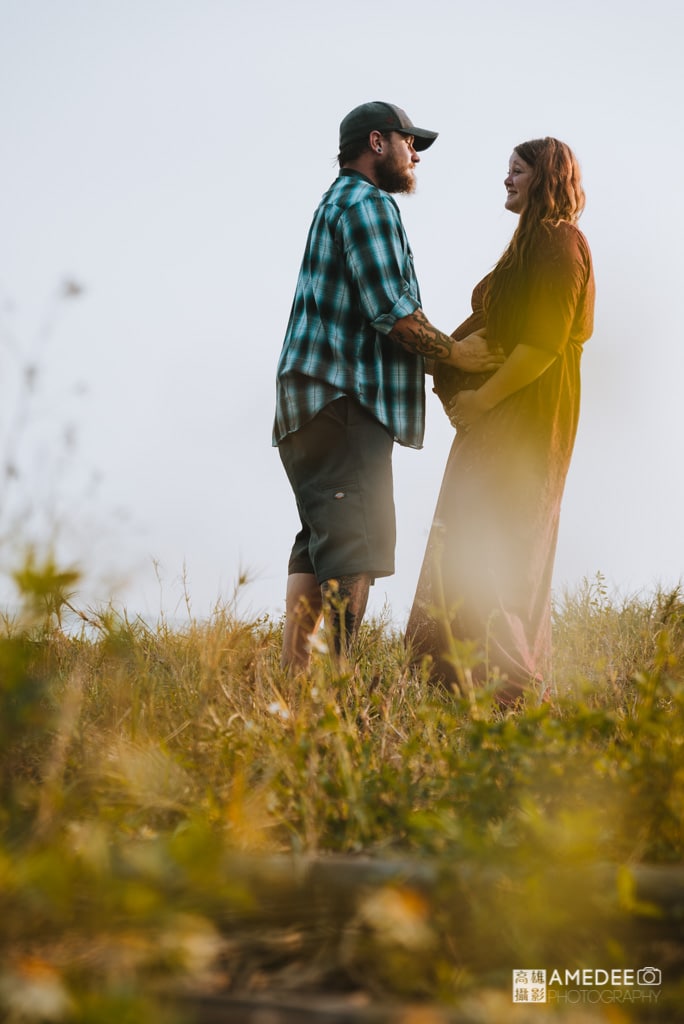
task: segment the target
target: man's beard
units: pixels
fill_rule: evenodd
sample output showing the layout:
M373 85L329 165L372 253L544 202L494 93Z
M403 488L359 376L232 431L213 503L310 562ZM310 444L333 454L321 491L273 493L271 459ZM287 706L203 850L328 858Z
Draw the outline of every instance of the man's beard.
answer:
M374 176L377 184L380 189L391 194L409 194L414 192L416 187L415 177L411 169L400 165L395 155L388 155L384 162L375 165Z

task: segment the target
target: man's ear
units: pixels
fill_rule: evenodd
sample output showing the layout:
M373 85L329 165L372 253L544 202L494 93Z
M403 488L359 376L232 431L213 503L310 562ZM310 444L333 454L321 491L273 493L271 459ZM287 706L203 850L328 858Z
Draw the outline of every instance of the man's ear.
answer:
M374 130L369 133L369 143L370 147L373 152L382 152L382 146L383 136L380 131Z

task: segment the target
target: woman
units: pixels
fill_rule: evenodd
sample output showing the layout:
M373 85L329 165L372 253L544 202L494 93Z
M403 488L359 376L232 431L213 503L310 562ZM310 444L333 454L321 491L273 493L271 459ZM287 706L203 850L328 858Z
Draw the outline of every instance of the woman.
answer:
M470 670L475 681L497 680L497 695L502 705L516 700L532 682L549 683L551 629L551 586L561 500L578 424L582 346L593 330L594 284L590 247L576 226L585 202L578 163L568 145L549 137L517 145L512 155L506 180L506 208L520 217L516 231L493 271L474 288L471 316L452 335L460 341L473 333L485 334L491 348L502 347L507 359L490 377L465 376L447 367L435 368L435 388L457 430L448 461L406 635L417 658L432 655L434 676L462 689Z

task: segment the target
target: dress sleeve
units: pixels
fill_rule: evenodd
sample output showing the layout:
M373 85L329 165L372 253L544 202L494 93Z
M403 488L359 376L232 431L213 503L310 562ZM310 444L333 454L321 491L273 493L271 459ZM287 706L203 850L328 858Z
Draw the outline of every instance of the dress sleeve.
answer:
M582 234L570 224L561 224L550 228L539 241L531 258L529 282L526 305L518 336L520 343L555 353L561 352L568 342L579 305L591 272L590 256Z
M355 283L363 315L374 328L384 334L388 334L398 320L413 313L421 307L413 264L413 259L398 211L387 201L372 200L354 205L340 219L338 226L339 240L344 252L348 270Z

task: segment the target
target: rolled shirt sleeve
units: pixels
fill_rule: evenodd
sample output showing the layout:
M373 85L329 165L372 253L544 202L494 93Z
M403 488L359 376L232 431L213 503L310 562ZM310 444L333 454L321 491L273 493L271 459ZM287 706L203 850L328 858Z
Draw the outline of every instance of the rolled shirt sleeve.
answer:
M397 321L413 313L421 307L412 255L395 202L388 196L379 196L350 208L340 220L338 226L340 238L348 268L356 287L363 316L373 328L383 334L389 334Z

